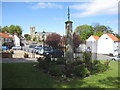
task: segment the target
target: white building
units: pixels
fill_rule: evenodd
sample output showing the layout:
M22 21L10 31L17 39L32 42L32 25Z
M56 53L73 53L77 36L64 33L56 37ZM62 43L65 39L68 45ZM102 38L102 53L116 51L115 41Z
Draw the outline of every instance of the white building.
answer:
M13 38L13 37L5 33L0 33L0 43L1 45L5 43L12 42Z
M110 53L114 55L114 56L119 54L120 52L120 48L119 44L120 46L120 41L117 37L112 34L111 34L105 33L107 34L104 34L99 38L98 43L97 49L97 53L102 54L110 54Z
M16 46L20 46L20 39L19 38L15 33L13 37L14 37L14 45Z
M91 35L86 41L86 49L87 51L91 51L93 53L97 53L97 46L99 37L95 35Z

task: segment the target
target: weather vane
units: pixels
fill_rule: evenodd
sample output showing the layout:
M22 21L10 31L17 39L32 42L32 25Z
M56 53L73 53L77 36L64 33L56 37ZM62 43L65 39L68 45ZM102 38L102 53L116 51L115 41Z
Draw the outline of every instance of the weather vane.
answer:
M68 22L70 19L70 11L68 6Z

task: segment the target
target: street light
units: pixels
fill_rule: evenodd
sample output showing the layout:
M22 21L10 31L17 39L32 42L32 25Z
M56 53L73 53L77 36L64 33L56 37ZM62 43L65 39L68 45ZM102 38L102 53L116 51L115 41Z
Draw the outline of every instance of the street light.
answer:
M44 53L45 41L45 37L44 37L46 32L43 30L42 34L44 35L42 35L43 41L43 53Z

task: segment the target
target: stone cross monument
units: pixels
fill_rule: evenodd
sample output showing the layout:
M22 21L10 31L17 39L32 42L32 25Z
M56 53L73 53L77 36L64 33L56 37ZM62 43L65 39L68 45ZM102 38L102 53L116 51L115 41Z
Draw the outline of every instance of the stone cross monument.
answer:
M69 8L68 9L68 21L65 22L66 28L65 26L66 34L66 39L67 37L66 45L66 49L65 56L67 59L67 61L71 62L73 59L73 38L72 25L72 23L74 22L70 21L70 17Z

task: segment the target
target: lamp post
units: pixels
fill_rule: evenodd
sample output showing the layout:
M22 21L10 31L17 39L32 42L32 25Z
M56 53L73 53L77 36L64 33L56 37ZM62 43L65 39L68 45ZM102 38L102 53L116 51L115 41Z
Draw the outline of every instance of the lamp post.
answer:
M45 41L45 33L47 33L43 30L42 34L44 35L42 35L43 41L43 53L44 53Z

